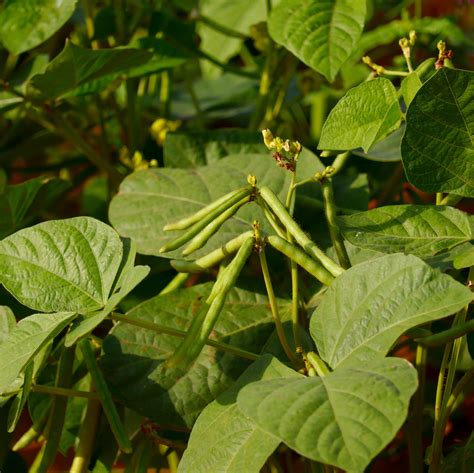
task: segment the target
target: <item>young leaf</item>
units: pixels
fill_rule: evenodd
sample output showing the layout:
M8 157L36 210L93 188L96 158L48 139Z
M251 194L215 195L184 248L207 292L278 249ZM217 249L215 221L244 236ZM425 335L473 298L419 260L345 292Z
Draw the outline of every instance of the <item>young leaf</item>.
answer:
M89 312L102 308L106 303L119 267L122 255L122 244L118 235L113 229L103 223L88 217L77 217L72 219L45 222L20 231L8 237L0 242L0 281L21 303L36 310L47 312L60 311L76 311L82 313Z
M338 219L342 233L349 242L357 246L387 253L403 252L421 257L428 257L457 245L471 240L473 236L467 214L451 207L414 205L393 205L374 209L369 211L342 217Z
M14 381L23 369L41 349L46 344L62 331L77 315L71 312L59 312L51 314L35 314L21 320L10 333L8 337L0 346L0 393L5 392Z
M203 408L232 383L250 365L248 361L212 347L206 346L189 371L183 374L182 370L163 369L163 362L174 352L181 342L180 338L154 332L124 323L118 323L104 341L101 363L105 375L114 395L129 407L153 420L165 423L191 426ZM229 294L213 333L213 340L227 343L240 348L250 350L264 345L274 329L267 297L247 291L234 289ZM186 330L194 316L198 313L210 291L211 285L207 284L176 291L150 299L128 312L127 316L181 330Z
M426 192L449 192L468 197L474 197L474 113L472 113L472 98L474 94L474 72L447 68L441 69L421 87L409 107L406 119L406 128L401 147L403 162L408 179L413 185Z
M395 87L387 78L377 78L350 89L331 111L323 127L320 140L317 149L326 150L350 150L361 146L366 153L372 145L399 127L401 119L401 112Z
M75 9L77 0L7 0L4 4L3 9L0 15L0 40L7 49L14 55L18 55L35 47L44 42L61 28L71 16Z
M115 73L122 72L145 63L152 57L152 53L145 50L133 49L116 49L90 50L82 48L72 43L68 42L63 50L47 67L44 73L34 76L31 80L29 86L29 93L38 94L44 98L53 99L62 97L72 90L93 80Z
M272 10L269 20L269 33L276 42L282 45L311 67L325 76L329 81L333 81L341 67L351 54L363 30L366 13L366 0L284 0Z
M245 387L239 392L237 400L239 409L265 431L279 438L291 448L308 458L352 472L364 471L368 464L391 440L403 423L407 413L409 401L417 386L417 375L415 369L406 360L395 358L371 359L359 366L339 369L324 377L310 377L299 379L285 378L255 382Z
M333 368L341 366L354 366L365 363L376 356L384 356L399 336L412 327L448 316L460 309L470 302L472 298L471 291L451 277L431 268L415 256L398 254L380 257L354 266L338 277L327 291L311 318L310 325L311 334L316 343L321 358Z
M401 161L400 145L405 126L402 124L398 129L380 141L373 145L368 153L363 152L360 148L351 152L356 155L372 161L387 162L396 162Z
M402 94L406 105L408 108L412 101L418 91L422 87L422 82L417 72L413 71L406 77L402 80L401 87Z
M235 473L256 473L260 472L268 456L279 446L280 440L272 434L266 432L260 428L249 418L242 414L237 405L237 395L242 388L253 382L278 378L303 378L299 374L284 365L270 355L264 355L251 365L232 386L204 409L194 425L188 445L179 464L178 473L185 473L191 471L198 473L218 472Z

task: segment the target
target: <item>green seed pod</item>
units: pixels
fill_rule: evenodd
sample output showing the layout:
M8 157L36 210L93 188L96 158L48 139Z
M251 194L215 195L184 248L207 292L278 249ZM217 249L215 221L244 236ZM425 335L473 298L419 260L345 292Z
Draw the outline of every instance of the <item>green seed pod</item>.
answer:
M166 362L167 367L181 367L186 370L194 360L198 357L208 338L223 308L227 294L234 285L244 265L252 251L254 243L253 237L248 237L243 244L230 264L218 279L220 282L220 291L212 301L206 312L202 311L194 318L190 328L186 336L181 344L175 352Z
M252 193L252 188L248 187L240 190L232 195L233 196L222 203L204 216L183 234L176 238L170 241L160 248L159 252L162 253L174 250L186 243L202 231L204 228L228 209Z
M249 202L251 196L247 196L228 209L224 212L218 217L212 221L197 235L193 238L187 247L183 250L182 255L187 256L200 248L206 244L207 242L229 218L230 218L245 204Z
M172 267L179 272L186 273L200 273L218 264L228 256L237 252L247 238L252 235L252 231L247 231L224 244L224 245L208 254L193 261L177 260L173 260L170 262Z
M194 224L198 222L216 209L222 204L231 199L236 195L240 195L242 191L252 189L248 187L243 188L235 190L228 193L209 204L190 216L185 217L177 221L167 224L163 227L163 231L183 230L188 228Z
M275 194L267 187L262 187L260 190L260 195L262 198L268 205L288 231L295 239L302 248L310 255L322 263L325 268L334 276L336 277L344 272L344 269L342 268L330 258L308 237L291 216Z
M311 258L303 251L286 240L276 235L273 235L266 238L266 241L277 250L295 262L309 273L311 274L322 283L328 286L334 281L334 277L323 265Z

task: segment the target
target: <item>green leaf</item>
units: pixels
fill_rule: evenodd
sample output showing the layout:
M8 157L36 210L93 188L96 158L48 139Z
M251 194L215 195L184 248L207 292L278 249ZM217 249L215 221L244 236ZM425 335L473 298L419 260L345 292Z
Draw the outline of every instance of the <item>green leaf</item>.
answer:
M150 266L135 266L126 271L123 277L123 282L118 292L112 295L103 309L99 312L80 316L74 321L65 339L65 345L68 347L74 345L79 340L90 333L115 309L122 299L126 297L139 284L143 281L150 271Z
M44 73L38 74L31 79L28 90L30 94L38 95L42 98L54 99L62 97L76 88L99 78L121 72L144 64L152 58L152 53L141 49L122 48L98 50L85 49L68 41L63 50L47 67Z
M20 231L8 237L0 242L0 281L10 293L23 304L33 309L45 312L64 311L74 311L85 313L100 309L106 304L122 258L122 244L118 235L112 228L103 223L88 217L78 217L69 219L45 222Z
M415 70L402 80L401 87L402 94L406 105L408 108L412 101L418 91L422 86L422 82L419 76Z
M338 218L340 228L345 238L354 245L387 253L403 252L421 257L427 257L451 248L459 244L470 241L473 237L467 214L451 207L415 205L395 205L377 208L372 210Z
M385 256L354 266L338 277L328 289L321 302L312 315L310 323L311 334L316 343L320 356L333 369L340 366L353 366L365 363L376 356L385 356L399 336L412 327L439 319L452 314L470 302L473 296L470 290L449 276L433 269L416 257L411 255L394 254Z
M101 366L114 395L128 407L151 419L161 423L191 426L203 408L232 384L249 365L249 361L211 347L206 346L189 371L165 368L162 363L174 352L181 342L180 338L158 333L123 323L118 323L104 341ZM273 330L273 324L266 297L247 291L235 289L230 292L213 333L213 339L249 350L263 346ZM155 297L139 305L127 313L129 317L155 323L175 329L187 330L193 317L200 310L211 288L209 283Z
M466 248L462 253L455 256L454 261L454 266L456 269L460 269L469 267L474 266L474 246L469 246L471 247Z
M10 332L12 331L16 324L16 320L14 315L11 309L7 306L0 306L0 344L4 342L8 337Z
M59 312L50 314L35 314L21 320L10 333L8 337L0 346L0 394L4 392L12 384L23 369L34 357L41 349L45 345L63 330L77 315L71 312Z
M8 185L0 195L0 238L3 238L24 227L41 209L46 207L52 203L70 187L69 182L59 179L53 179L38 177L16 185Z
M401 113L396 90L392 83L384 78L377 78L350 89L331 111L323 127L318 149L327 150L350 150L361 146L366 153L372 145L399 127L401 119Z
M11 53L16 55L29 50L39 45L48 39L62 27L71 16L75 9L76 0L7 0L4 4L2 12L0 14L0 40L3 44Z
M291 178L288 172L276 166L269 154L240 154L227 157L215 163L193 169L150 169L133 173L122 182L119 192L112 200L109 211L109 219L121 235L129 237L136 242L138 253L176 258L181 256L179 249L160 255L159 250L165 242L178 235L178 232L164 232L163 228L165 224L191 214L225 194L247 184L247 175L254 174L257 178L259 185L268 185L283 201ZM193 254L196 258L220 246L232 238L249 229L255 219L259 219L264 229L268 229L257 205L252 203L240 209L236 215L224 224L202 249ZM298 178L312 175L318 163L312 153L301 153L298 167Z
M245 386L253 382L277 378L301 378L302 376L269 355L263 355L245 371L237 381L226 391L220 395L204 409L193 427L188 445L179 464L178 473L185 473L191 471L198 473L218 472L235 473L258 473L271 453L278 447L280 441L277 437L262 430L249 418L243 415L237 406L237 397L240 390Z
M252 154L265 152L265 147L263 143L261 134L248 131L223 129L219 130L199 132L178 132L168 133L164 145L164 162L166 167L182 168L202 166L214 163L229 155L236 154Z
M401 161L401 157L400 146L405 127L402 125L398 129L380 141L373 145L368 153L363 152L361 149L353 150L352 154L359 156L372 161L385 162L396 162Z
M256 2L252 0L234 0L230 2L226 0L201 0L199 3L201 14L211 19L213 22L244 35L250 35L250 26L266 20L266 7L264 2ZM238 52L244 39L233 36L227 35L199 21L196 29L201 39L200 48L204 52L225 63ZM206 70L218 71L217 67L206 64Z
M471 473L474 469L474 433L471 433L464 446L460 447L455 447L443 460L441 471L443 473Z
M403 423L407 414L409 401L417 386L417 372L406 360L395 358L369 360L357 367L339 369L324 377L310 377L299 379L287 378L255 382L240 390L237 401L239 409L265 431L279 438L291 448L305 457L340 468L351 473L364 471L368 464L391 440Z
M324 75L329 81L333 81L341 67L351 54L363 30L366 13L366 0L285 0L272 10L269 20L269 33L276 42L282 45L309 66Z
M426 192L449 192L468 197L474 197L474 114L472 110L474 91L474 72L445 68L441 69L421 87L408 109L406 120L406 128L401 147L402 157L407 177L411 184Z

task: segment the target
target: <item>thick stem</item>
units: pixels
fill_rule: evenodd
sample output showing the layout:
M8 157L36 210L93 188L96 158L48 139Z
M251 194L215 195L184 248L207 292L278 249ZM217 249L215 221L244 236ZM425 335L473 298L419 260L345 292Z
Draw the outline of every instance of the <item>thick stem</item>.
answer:
M32 391L47 394L58 396L69 397L78 397L90 399L98 399L98 394L85 391L81 391L70 389L63 388L55 386L40 385L34 384L31 389Z

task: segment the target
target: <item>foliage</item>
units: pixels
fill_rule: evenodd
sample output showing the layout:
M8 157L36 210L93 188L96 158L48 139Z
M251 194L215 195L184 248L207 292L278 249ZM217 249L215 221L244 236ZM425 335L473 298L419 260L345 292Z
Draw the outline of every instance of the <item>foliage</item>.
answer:
M462 470L472 464L472 436L463 435L469 424L455 433L465 444L452 449L446 426L469 401L474 386L472 298L473 221L469 199L474 197L474 76L468 60L473 41L450 17L421 17L429 2L379 2L375 0L277 0L271 1L175 0L166 2L7 0L0 8L0 130L0 432L0 466L1 471L26 471L17 454L39 437L42 445L29 471L47 473L58 456L73 450L72 473L112 471L117 462L134 472L167 466L170 472L370 471L395 451L408 451L409 462L398 470L422 473L425 461L431 473ZM460 4L451 12L466 22L473 11ZM19 437L26 410L32 427Z

